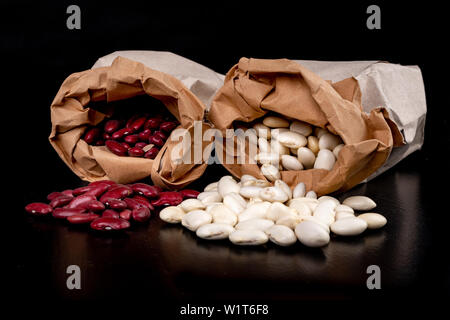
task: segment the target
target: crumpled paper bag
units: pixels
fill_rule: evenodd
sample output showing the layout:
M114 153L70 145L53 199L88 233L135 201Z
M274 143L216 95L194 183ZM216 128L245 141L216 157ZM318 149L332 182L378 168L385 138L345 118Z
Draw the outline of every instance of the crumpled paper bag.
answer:
M226 129L233 128L236 121L251 122L262 117L271 111L327 129L331 132L340 136L345 143L332 170L314 169L295 171L281 171L281 179L292 187L300 182L304 182L308 190L313 190L319 195L348 190L371 175L386 161L393 147L403 145L403 136L384 108L375 108L368 114L361 109L361 92L355 79L349 78L333 84L323 79L308 69L293 61L285 59L271 60L242 58L227 74L223 86L217 93L212 102L208 117L212 124L224 133ZM238 164L228 164L224 160L223 164L233 175L238 176L255 171L257 165L248 163ZM218 139L216 145L222 142Z
M170 157L166 156L165 150L170 149L175 142L169 138L164 146L154 160L142 158L126 157L121 157L112 153L104 146L90 146L81 138L88 126L96 125L105 118L106 114L90 108L88 103L104 100L108 102L130 98L139 95L146 94L160 100L177 119L181 123L179 127L192 130L195 121L202 121L204 117L205 105L188 89L178 80L168 74L149 68L138 62L121 57L117 57L112 62L110 66L92 69L70 75L63 83L51 105L51 116L52 128L49 141L63 161L82 179L88 181L111 179L118 183L128 183L140 180L150 176L158 186L169 188L181 188L200 177L207 165L203 163L197 163L174 165Z
M403 136L405 144L393 149L384 164L362 182L372 179L392 167L411 153L420 149L423 144L425 120L427 111L424 86L420 69L416 66L406 66L377 61L327 61L293 60L307 68L322 78L335 83L348 78L354 78L358 84L362 95L362 106L364 111L369 112L373 109L381 106L386 110ZM215 94L223 85L224 76L202 65L170 52L150 51L116 51L97 60L93 68L109 66L116 57L120 56L138 61L149 67L169 74L177 78L201 100L206 106L208 111L211 106L211 102Z

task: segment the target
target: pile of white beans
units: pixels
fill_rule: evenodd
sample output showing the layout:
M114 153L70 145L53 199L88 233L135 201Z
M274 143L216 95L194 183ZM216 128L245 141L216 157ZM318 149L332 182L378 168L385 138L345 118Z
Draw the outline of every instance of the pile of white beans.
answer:
M368 211L376 207L375 202L366 196L353 196L344 200L342 204L334 197L327 196L317 197L313 190L306 193L304 182L299 184L292 190L283 180L275 180L273 186L265 180L261 180L249 175L244 175L239 183L231 176L224 176L219 181L209 184L197 198L185 200L177 206L165 207L160 213L160 218L169 223L180 223L188 229L196 233L198 237L209 240L228 239L233 243L239 245L260 245L270 241L278 245L287 246L294 244L298 240L303 244L310 247L319 247L327 245L330 240L330 231L339 236L352 236L359 235L367 229L377 229L383 227L387 221L385 217L377 213L366 213L355 216L354 210Z
M327 130L319 127L315 127L305 122L296 120L290 121L284 118L273 116L267 116L262 121L262 123L258 123L253 126L256 132L259 151L254 160L261 165L260 169L262 174L270 181L274 181L280 178L280 171L287 170L320 169L331 170L335 163L339 153L344 145L340 137L333 134Z

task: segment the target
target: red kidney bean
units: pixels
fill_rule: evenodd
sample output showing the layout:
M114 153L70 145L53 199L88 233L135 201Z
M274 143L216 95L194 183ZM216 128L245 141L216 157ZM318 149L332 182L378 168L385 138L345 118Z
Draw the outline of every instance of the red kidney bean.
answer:
M103 140L111 140L112 138L113 137L109 134L105 132L104 132L102 136Z
M133 145L137 142L139 141L139 135L137 134L131 134L133 135L129 135L124 138L124 141L129 144L132 145L133 143Z
M157 198L159 195L160 191L156 186L152 186L144 183L135 183L131 185L130 186L135 193L143 195L146 197L151 198Z
M145 142L139 142L135 144L135 147L142 149L146 146L147 146L147 143Z
M137 147L133 147L133 148L128 149L128 155L134 157L143 157L145 153L142 149Z
M148 142L157 146L162 147L164 145L164 141L161 137L153 135L152 134L149 138Z
M95 200L89 201L91 202L86 203L85 208L90 211L97 212L105 210L105 206L102 202Z
M92 187L89 184L88 186L84 186L74 189L72 193L75 197L76 196L86 193L86 192L91 190Z
M144 155L145 158L150 159L155 159L158 153L159 153L159 149L156 147L152 147L151 149L147 151Z
M120 230L125 229L130 227L130 225L129 221L122 219L118 218L114 218L102 217L91 222L90 227L95 230L103 230L107 231L114 230Z
M120 143L116 141L112 140L107 140L105 143L105 144L110 151L115 154L119 156L125 156L127 153L127 148L126 148Z
M162 121L162 119L157 117L152 117L147 120L144 126L145 129L155 129L159 127Z
M73 197L72 196L62 195L51 200L50 205L51 206L54 208L60 207L64 206L68 204L72 201Z
M144 130L138 134L139 139L142 141L148 141L149 138L152 133L153 132L149 129L146 129Z
M128 143L124 142L120 143L123 144L121 145L127 149L127 153L128 151L131 147Z
M130 126L130 128L136 131L140 130L142 127L146 122L146 117L140 117L135 120L134 120Z
M29 213L37 215L46 215L52 212L54 210L53 209L49 204L37 202L33 202L35 203L31 203L26 206L25 205L25 210Z
M172 121L167 121L160 124L159 129L165 132L169 133L174 130L177 126L177 123Z
M87 213L85 214L77 214L67 217L67 219L70 223L75 224L82 224L89 223L100 217L98 214L92 213Z
M114 186L101 196L100 201L103 203L109 199L113 198L114 199L122 199L129 196L133 193L133 190L128 186L119 184L115 186Z
M85 209L83 208L55 208L52 213L52 217L60 219L58 218L64 219L70 216L77 215L81 214L85 212Z
M72 196L73 196L73 190L69 189L62 191L61 193L65 195Z
M154 208L150 203L150 202L146 197L139 195L135 195L132 199L136 201L142 205L147 207L151 210L154 210Z
M95 142L95 146L102 146L106 143L105 142L104 140L97 140L97 142Z
M105 123L104 128L104 130L106 134L111 134L115 132L120 129L121 123L119 120L109 120Z
M120 218L119 213L111 209L109 209L105 210L102 214L102 217L107 218Z
M143 205L137 201L132 199L133 198L125 198L124 201L126 202L127 206L128 209L133 210L137 208L143 207Z
M109 189L113 186L111 184L101 183L103 184L92 185L90 184L89 186L90 188L91 189L84 193L86 195L92 195L96 197L97 198L103 194Z
M47 200L51 201L52 200L55 198L66 195L61 192L52 192L48 195L47 196Z
M113 133L111 136L113 140L118 140L132 133L132 129L130 128L123 128Z
M150 210L146 207L140 207L132 210L132 215L133 219L139 222L143 222L147 221L150 217L151 215Z
M127 128L131 128L132 125L136 119L140 117L140 115L138 114L136 114L132 116L127 120L125 127Z
M97 200L95 196L82 194L72 199L68 205L67 204L67 208L71 209L78 208L82 208L84 209L86 204L91 201L93 200Z
M160 195L159 199L158 199L151 201L151 204L156 207L161 206L168 205L175 206L179 204L183 201L183 196L181 193L172 191L167 191L165 192L161 192Z
M92 144L97 141L101 134L101 130L98 128L95 127L88 130L87 131L84 136L84 141L89 144Z
M110 199L107 201L107 205L112 209L118 210L122 210L127 208L127 204L125 201L117 199Z
M163 192L163 189L159 186L155 185L153 186L159 193Z
M120 218L121 218L125 220L130 220L132 213L132 211L130 209L126 209L122 211L119 214Z
M167 135L165 134L161 131L156 131L152 134L155 136L159 136L162 140L167 140Z
M113 181L109 180L98 180L100 181L95 181L90 183L89 186L93 186L101 184L107 184L112 185L110 186L117 184Z
M196 199L200 192L195 190L189 189L184 189L179 191L183 196L183 198L192 198Z

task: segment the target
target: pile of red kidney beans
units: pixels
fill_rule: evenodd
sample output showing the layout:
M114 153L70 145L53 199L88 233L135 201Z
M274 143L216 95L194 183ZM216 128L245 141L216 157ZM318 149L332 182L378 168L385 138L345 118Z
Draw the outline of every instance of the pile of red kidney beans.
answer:
M137 183L124 185L107 180L91 182L89 185L70 190L50 193L47 197L49 203L37 202L28 204L24 209L33 215L44 216L50 215L57 219L64 219L73 224L89 224L93 230L120 230L129 228L132 222L142 223L148 221L151 216L151 212L160 207L177 205L187 198L196 198L199 192L194 190L187 189L179 191L163 191L161 188L143 183Z
M162 114L159 110L154 116L147 114L136 114L126 119L122 118L107 118L96 126L87 129L83 137L84 141L90 145L97 146L105 146L113 153L120 156L144 157L150 159L154 159L163 145L164 145L170 134L178 125L178 121L165 109Z

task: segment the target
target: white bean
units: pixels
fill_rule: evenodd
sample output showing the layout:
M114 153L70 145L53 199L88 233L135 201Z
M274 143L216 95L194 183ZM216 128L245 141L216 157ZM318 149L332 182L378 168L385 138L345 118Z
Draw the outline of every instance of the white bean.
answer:
M259 196L261 199L272 202L284 202L288 200L288 195L281 189L277 187L266 187L261 190Z
M315 154L310 149L305 147L302 147L297 150L297 157L299 161L306 169L310 169L313 168L316 158Z
M217 191L217 188L218 182L215 182L208 184L204 189L205 192L210 191Z
M288 246L294 244L297 240L297 239L294 232L289 228L283 225L273 225L273 226L266 230L265 232L268 236L270 241L271 241L276 244L282 246Z
M238 195L235 193L229 193L231 194L227 194L223 199L223 204L225 205L234 212L234 213L239 214L246 208L246 203L244 199L244 203L238 198L234 195Z
M268 209L266 214L266 218L271 220L276 221L283 217L290 216L297 216L296 210L289 207L288 207L282 203L278 202L273 202Z
M197 199L201 201L205 204L207 204L215 202L221 202L222 200L222 196L216 191L207 191L200 193L197 197Z
M178 205L178 206L186 212L189 212L195 210L201 209L205 209L206 208L205 204L201 201L197 199L187 199L183 201Z
M318 201L321 202L328 200L332 201L335 205L335 207L339 206L340 204L339 200L333 197L329 196L322 196L318 198Z
M291 170L296 171L303 170L303 166L301 162L295 157L290 155L282 155L281 158L281 163L283 167L287 170Z
M283 132L286 132L291 131L287 128L274 128L276 129L271 129L271 138L274 139L278 139L279 134Z
M271 204L270 202L258 202L246 208L243 212L239 214L238 219L239 222L257 218L265 219L267 215L268 210Z
M295 229L295 233L300 242L305 245L311 247L321 247L326 245L329 243L330 239L329 233L328 233L318 224L312 221L303 221L297 225Z
M199 227L205 224L209 224L212 220L212 216L204 211L205 210L194 210L184 215L181 222L183 226L184 226L190 230L195 232Z
M299 224L302 220L300 216L286 216L277 220L276 223L278 225L282 225L286 226L291 229L294 230L297 224Z
M159 215L161 219L162 220L169 223L180 223L185 213L182 209L176 206L170 206L161 210Z
M307 198L317 199L317 194L312 190L310 191L308 191L305 196Z
M366 221L362 219L358 218L352 218L351 217L347 218L338 220L332 224L330 226L331 231L336 234L338 235L345 236L353 236L358 235L365 231L368 225Z
M344 146L344 144L340 144L336 146L333 150L333 154L334 154L337 159L338 157L338 156L341 150Z
M255 131L257 136L260 137L267 139L270 139L271 137L271 132L270 128L260 123L258 123L253 126L253 128Z
M252 229L248 230L236 230L232 232L229 236L229 240L233 243L239 245L260 245L265 243L268 241L268 237L263 231Z
M321 138L321 136L329 132L327 131L329 130L323 129L325 128L316 127L314 131L314 135L319 139Z
M330 170L332 169L334 165L336 160L333 153L330 150L326 149L321 149L318 154L318 155L314 164L314 169L321 169Z
M242 175L240 180L241 186L246 182L248 181L252 181L257 180L254 176L247 174L243 174L245 175Z
M288 199L292 199L292 191L287 183L282 180L276 180L274 183L274 187L277 187L281 189L288 195Z
M350 207L346 205L341 204L339 205L335 208L336 213L337 212L344 211L352 213L354 213L354 210Z
M337 211L335 215L335 219L336 221L339 220L350 217L355 217L354 213L347 211Z
M259 193L262 189L262 187L250 186L245 186L240 188L240 195L246 198L255 198L259 197Z
M260 152L270 153L270 144L267 140L267 139L260 137L262 138L258 138L258 145Z
M319 151L319 139L315 136L310 136L307 138L308 142L307 146L316 156Z
M217 240L224 239L228 238L230 234L234 231L234 229L231 225L227 224L215 223L210 223L212 224L207 224L203 225L197 229L196 234L198 237L209 240Z
M297 120L294 120L290 125L290 130L294 132L298 133L306 137L310 135L312 132L312 126L309 124L305 122Z
M280 117L272 116L268 116L263 119L263 124L271 128L282 128L289 127L289 122L286 120Z
M302 135L295 132L289 131L285 132L279 133L277 140L283 145L289 148L297 148L304 147L307 143L307 139Z
M260 187L267 187L271 185L267 180L258 179L256 180L249 180L241 184L241 187L251 186Z
M362 219L367 222L368 227L366 228L371 229L378 229L383 227L387 223L387 219L382 215L377 213L363 213L365 214L358 215L358 218Z
M319 139L319 148L320 150L325 149L332 150L338 145L342 142L340 138L340 137L337 136L330 133L324 133Z
M223 197L229 193L239 193L240 186L238 184L231 176L223 176L219 181L218 186L218 190L219 194Z
M304 183L303 182L299 182L294 188L293 192L293 196L294 200L295 198L304 197L306 192L306 187Z
M284 145L280 143L277 139L271 139L271 152L274 153L281 155L286 155L290 154L290 149Z
M274 166L270 164L263 164L260 169L262 174L269 180L272 181L274 181L281 178L280 172L277 167Z
M354 209L355 210L370 210L376 207L376 203L371 199L369 197L363 196L353 196L346 198L343 202L343 204L348 206Z
M209 214L211 214L213 220L211 220L215 223L227 224L233 226L237 223L238 219L237 215L230 209L226 206L222 204L214 206L210 211Z
M304 202L292 202L289 204L289 208L296 210L299 215L312 215L312 211L310 207Z
M261 152L257 154L256 153L254 160L261 164L271 164L275 166L278 166L280 159L280 155L276 153L273 153Z

